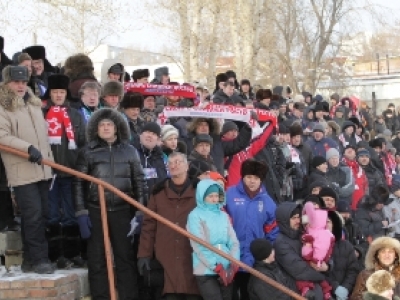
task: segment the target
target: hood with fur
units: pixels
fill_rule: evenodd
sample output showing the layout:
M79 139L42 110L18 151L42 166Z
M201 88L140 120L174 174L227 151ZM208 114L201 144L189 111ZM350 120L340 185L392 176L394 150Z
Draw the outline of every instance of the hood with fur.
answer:
M10 89L4 84L0 84L0 105L6 110L10 111L14 111L20 107L25 105L24 99L23 98L18 96L15 92ZM27 102L33 105L41 107L42 103L40 99L35 96L30 88L28 87L26 96L27 98Z
M203 122L207 122L209 125L210 136L211 135L219 135L221 131L220 127L221 127L217 119L203 118L194 118L193 121L188 124L188 133L190 133L194 135L196 134L195 131L199 123Z
M122 114L115 110L107 108L102 108L104 109L100 109L94 113L89 120L86 131L87 139L88 142L94 142L98 141L98 134L97 136L98 129L98 125L102 120L106 119L110 119L115 125L117 129L117 137L120 142L128 141L130 138L130 134L127 123L123 117Z
M399 261L400 255L400 242L397 240L393 238L389 237L380 237L376 239L371 243L365 258L365 264L366 270L375 270L375 257L378 251L383 248L391 248L395 249L397 256L397 261Z

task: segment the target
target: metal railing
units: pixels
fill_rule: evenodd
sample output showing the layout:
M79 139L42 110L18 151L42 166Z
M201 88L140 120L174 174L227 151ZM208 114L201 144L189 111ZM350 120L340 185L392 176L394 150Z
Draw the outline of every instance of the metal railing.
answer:
M115 300L117 299L115 287L113 263L112 260L112 251L109 236L107 217L106 203L104 193L105 188L123 199L127 202L146 214L174 230L184 236L198 243L228 260L232 263L240 267L263 281L297 300L307 300L305 298L268 277L238 260L218 249L201 239L193 235L184 229L178 226L149 209L106 182L99 179L77 171L44 159L42 160L42 164L58 170L91 182L97 184L99 195L104 241L110 291L110 299ZM28 159L28 153L6 146L0 144L0 151L7 152Z

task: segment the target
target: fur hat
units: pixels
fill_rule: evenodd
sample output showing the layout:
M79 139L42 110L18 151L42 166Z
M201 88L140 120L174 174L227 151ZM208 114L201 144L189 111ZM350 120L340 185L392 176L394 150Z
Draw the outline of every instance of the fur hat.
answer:
M104 108L96 111L92 115L88 122L86 130L87 137L87 141L90 142L96 141L98 138L98 126L101 121L107 119L111 120L115 124L117 131L117 136L119 141L129 141L130 137L130 134L127 122L123 117L121 113L113 109L108 108Z
M48 87L45 93L42 98L47 100L50 99L50 90L55 89L62 89L67 91L67 98L65 99L70 99L70 95L69 86L70 81L68 76L59 74L53 74L48 77Z
M117 63L113 65L108 69L107 75L108 74L112 73L115 74L123 74L124 72L124 68L122 64L121 63Z
M366 286L367 290L369 293L379 295L386 291L391 290L393 290L396 284L394 278L391 274L391 273L385 270L378 270L369 276L366 282Z
M22 52L27 53L31 56L32 60L38 60L40 59L45 60L46 58L46 53L45 48L44 46L36 45L35 46L31 46L24 49L23 50Z
M109 96L119 96L121 99L124 95L124 89L122 83L118 81L114 80L111 80L109 81L103 85L102 90L102 97Z
M248 159L242 163L241 170L241 176L242 178L246 176L247 175L254 175L258 177L263 181L265 178L267 174L268 170L267 171L267 166L265 163L252 159Z
M150 77L149 69L137 69L132 72L132 80L135 82L140 79L147 77L147 78Z
M331 128L334 133L337 134L340 132L340 128L339 124L332 120L328 120L330 121L327 121L327 125Z
M29 80L28 68L21 66L12 66L10 65L5 67L2 71L3 83L6 84L12 81L24 81L28 82Z
M92 60L85 54L80 53L74 55L67 58L64 65L64 74L68 76L70 78L71 82L75 80L80 76L85 73L85 76L92 77L95 79L93 71L94 71L94 68Z
M144 99L142 94L135 92L127 92L123 97L121 103L120 102L120 107L123 109L134 108L138 108L142 109L143 107L143 105Z
M384 236L386 237L380 237L375 239L370 245L367 252L365 260L365 266L366 270L375 270L376 256L378 251L384 248L391 248L395 250L397 258L396 257L397 261L398 261L400 257L400 242L396 239L389 237Z
M303 130L301 125L297 123L296 123L291 126L290 126L289 130L290 132L290 136L293 137L298 135L302 136L303 134Z
M228 80L228 76L224 73L219 73L218 75L217 73L216 80L216 90L219 90L219 83L224 82L226 82Z

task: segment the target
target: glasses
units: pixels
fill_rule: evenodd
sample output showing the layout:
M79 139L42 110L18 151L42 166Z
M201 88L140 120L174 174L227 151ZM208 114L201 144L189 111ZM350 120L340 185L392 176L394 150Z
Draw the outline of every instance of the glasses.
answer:
M166 164L169 166L173 166L175 165L177 166L181 165L184 161L182 160L178 160L174 161L170 161Z

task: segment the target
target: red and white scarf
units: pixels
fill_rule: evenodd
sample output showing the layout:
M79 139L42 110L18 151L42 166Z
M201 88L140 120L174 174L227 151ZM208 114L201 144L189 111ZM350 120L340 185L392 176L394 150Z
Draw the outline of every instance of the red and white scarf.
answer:
M67 110L67 108L59 106L51 106L46 116L46 120L48 127L48 135L49 143L53 145L61 145L63 130L64 129L66 133L69 142L68 149L75 149L77 148L76 144L73 130L71 122Z

